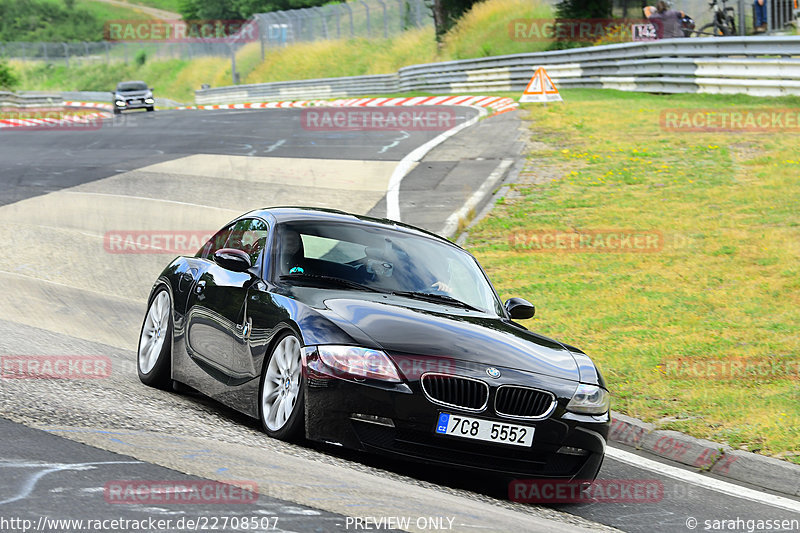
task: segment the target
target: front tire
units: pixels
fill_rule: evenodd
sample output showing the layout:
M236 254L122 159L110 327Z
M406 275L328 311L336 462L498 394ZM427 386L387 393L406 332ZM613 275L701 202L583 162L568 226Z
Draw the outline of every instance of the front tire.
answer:
M302 370L301 343L293 333L287 333L278 339L264 367L260 391L260 418L265 432L271 437L287 441L296 440L304 434L304 379Z
M172 321L172 305L169 291L163 287L157 291L150 302L142 327L137 356L137 370L140 381L149 386L166 390L171 384L171 353L173 328Z

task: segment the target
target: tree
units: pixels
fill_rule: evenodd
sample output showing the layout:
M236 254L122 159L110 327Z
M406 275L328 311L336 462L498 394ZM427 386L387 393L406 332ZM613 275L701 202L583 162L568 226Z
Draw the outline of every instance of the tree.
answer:
M612 14L612 0L561 0L556 6L557 19L591 19L610 18Z
M444 36L456 23L458 19L462 16L481 0L433 0L428 4L432 11L437 42L441 43Z

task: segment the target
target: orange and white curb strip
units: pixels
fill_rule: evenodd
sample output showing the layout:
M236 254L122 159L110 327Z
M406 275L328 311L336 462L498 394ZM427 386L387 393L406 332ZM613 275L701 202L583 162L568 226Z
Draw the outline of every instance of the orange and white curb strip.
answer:
M67 101L62 105L66 108L83 109L95 109L102 110L97 112L83 115L65 115L60 118L1 119L0 120L0 129L23 127L27 127L50 126L71 124L87 124L103 118L111 118L114 116L108 112L112 110L112 106L108 104ZM36 114L36 109L31 109L32 114Z
M419 106L442 105L480 107L493 110L492 116L507 112L519 107L519 104L509 97L477 96L461 95L459 96L431 96L388 98L360 98L325 100L303 100L251 103L184 106L176 108L182 110L207 110L297 108L318 106L341 107L409 106Z

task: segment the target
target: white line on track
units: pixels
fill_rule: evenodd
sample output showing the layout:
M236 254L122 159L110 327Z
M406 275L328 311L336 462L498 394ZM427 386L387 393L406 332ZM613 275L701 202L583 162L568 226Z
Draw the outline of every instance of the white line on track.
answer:
M606 450L606 455L615 460L629 465L658 473L667 477L746 500L760 503L795 512L800 512L800 502L787 498L762 492L687 470L652 460L630 452L608 446Z
M510 159L503 159L483 183L467 200L460 208L448 217L440 234L447 238L452 236L457 232L459 220L468 218L470 210L476 208L483 198L487 196L491 190L505 173L509 166L513 164L514 160Z
M396 221L401 221L399 201L400 184L413 165L420 160L432 149L460 131L476 123L483 117L487 115L486 109L478 107L474 107L478 111L478 115L440 134L424 144L418 147L403 158L395 168L391 176L387 190L387 218Z
M235 211L230 209L212 206L179 201L148 197L144 197L129 195L106 193L83 191L62 190L57 192L64 194L87 195L94 195L110 197L144 200L158 202L195 207L198 207L206 209L212 209L230 212ZM148 167L144 167L137 170L142 170Z

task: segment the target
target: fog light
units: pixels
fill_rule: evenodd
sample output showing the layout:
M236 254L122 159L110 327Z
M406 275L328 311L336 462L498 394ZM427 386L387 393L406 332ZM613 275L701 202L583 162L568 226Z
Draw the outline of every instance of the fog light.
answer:
M590 453L586 450L582 449L568 446L563 446L556 452L560 454L579 456L584 456Z
M389 427L396 427L392 419L378 416L372 415L353 413L350 418L353 420Z

